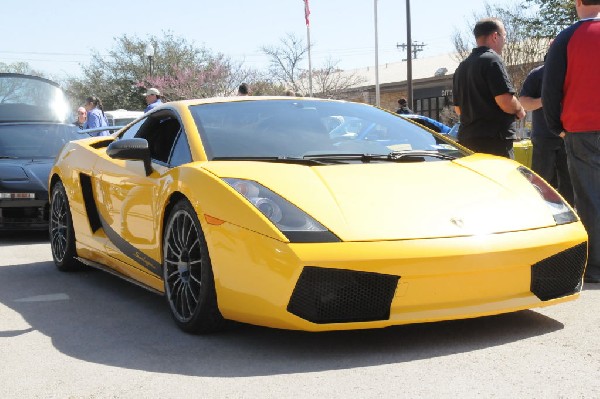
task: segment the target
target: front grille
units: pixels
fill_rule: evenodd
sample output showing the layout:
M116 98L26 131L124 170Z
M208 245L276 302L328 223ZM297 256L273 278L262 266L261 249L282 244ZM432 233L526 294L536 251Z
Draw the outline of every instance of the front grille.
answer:
M4 207L0 209L0 219L7 223L32 222L39 222L48 221L48 215L49 211L48 204L43 206L23 207Z
M580 291L582 282L582 277L585 267L587 251L587 243L582 243L543 260L533 265L531 269L531 290L539 299L544 301L557 298L575 293Z
M291 313L311 322L319 324L328 323L359 322L366 321L385 320L389 319L391 303L400 277L392 275L337 269L322 268L310 266L305 266L292 294L287 310Z

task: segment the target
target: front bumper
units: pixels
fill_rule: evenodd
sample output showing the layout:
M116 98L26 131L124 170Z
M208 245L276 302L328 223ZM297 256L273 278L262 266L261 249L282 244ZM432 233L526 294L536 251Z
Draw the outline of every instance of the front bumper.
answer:
M214 272L219 308L225 318L271 327L317 331L384 327L394 325L485 316L544 306L574 299L579 295L585 262L587 237L582 225L577 223L527 231L479 236L397 241L306 244L285 244L231 225L211 226L206 234Z
M49 213L49 204L47 199L41 200L18 200L13 199L9 200L0 200L0 230L44 230L48 229Z

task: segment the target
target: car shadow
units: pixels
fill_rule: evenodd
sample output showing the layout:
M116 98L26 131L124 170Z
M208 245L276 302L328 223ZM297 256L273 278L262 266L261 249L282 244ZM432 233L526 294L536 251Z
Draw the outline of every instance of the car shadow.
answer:
M35 243L40 243L49 242L49 234L47 230L42 230L40 231L0 231L0 247L18 244L23 244L23 245Z
M583 286L583 290L589 290L591 291L596 290L600 290L600 284L596 283L584 283Z
M51 262L35 263L0 267L0 302L19 314L31 327L0 332L0 337L14 337L36 330L49 337L57 350L69 356L89 362L152 372L209 377L246 377L345 369L406 362L480 350L554 332L564 327L560 322L533 311L524 311L503 315L473 319L399 326L382 329L313 333L272 329L240 324L220 334L196 336L181 332L172 322L165 299L106 273L93 270L71 273L59 273Z

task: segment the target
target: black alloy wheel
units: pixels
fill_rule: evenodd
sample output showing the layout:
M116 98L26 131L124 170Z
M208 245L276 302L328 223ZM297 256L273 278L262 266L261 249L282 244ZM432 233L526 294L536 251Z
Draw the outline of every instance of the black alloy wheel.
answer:
M61 181L53 186L50 205L49 235L53 259L56 266L60 271L72 271L81 269L82 265L76 258L75 237L69 203L64 186Z
M224 327L224 320L218 309L211 262L209 256L207 245L196 213L191 204L186 200L181 200L174 205L170 213L166 227L163 242L163 275L165 295L170 307L172 315L177 325L183 330L189 333L208 333L220 330Z

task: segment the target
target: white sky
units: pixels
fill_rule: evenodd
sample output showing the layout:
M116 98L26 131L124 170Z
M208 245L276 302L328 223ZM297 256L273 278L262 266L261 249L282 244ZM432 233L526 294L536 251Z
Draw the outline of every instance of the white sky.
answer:
M267 67L267 59L260 51L261 46L278 45L280 39L290 32L306 41L303 0L144 0L100 0L96 1L38 0L3 0L0 29L0 62L9 63L23 61L55 78L80 75L80 65L89 63L91 49L103 53L114 46L114 38L124 34L133 35L144 39L151 35L161 36L168 31L198 45L203 45L215 52L220 52L248 67L261 69ZM339 68L348 69L375 65L374 0L310 0L310 28L313 68L323 64L328 57L340 61ZM411 0L412 41L426 44L418 58L453 52L451 37L455 29L466 30L474 12L481 13L484 8L483 0L462 0L458 1L438 0ZM406 56L395 46L406 42L406 2L401 0L377 0L379 64L401 61ZM497 0L495 4L514 4L514 0Z

